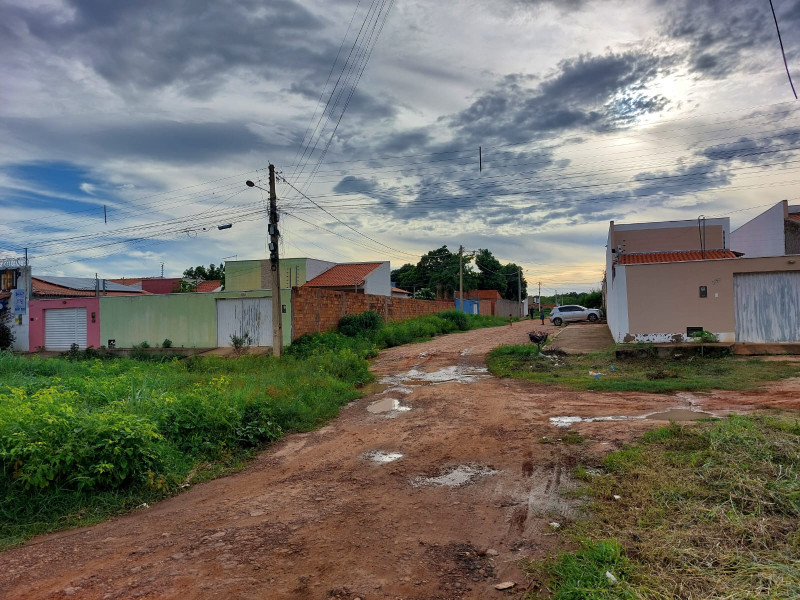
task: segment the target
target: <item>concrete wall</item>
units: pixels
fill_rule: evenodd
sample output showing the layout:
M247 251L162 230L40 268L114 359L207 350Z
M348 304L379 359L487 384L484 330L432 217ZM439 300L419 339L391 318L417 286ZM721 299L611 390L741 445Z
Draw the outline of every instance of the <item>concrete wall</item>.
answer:
M246 260L242 261L226 261L225 266L225 279L226 283L225 287L226 291L240 291L261 289L261 272L262 268L261 263L264 261L258 260Z
M100 297L100 308L102 315L100 338L102 344L106 345L109 339L115 339L117 348L128 348L145 341L152 346L163 343L164 338L170 339L175 347L203 347L212 348L217 346L217 313L216 302L217 298L271 297L271 290L252 290L248 291L232 291L198 294L175 294L140 296ZM286 308L286 313L282 313L284 345L292 340L292 321L291 290L281 290L282 303Z
M269 259L261 259L259 260L237 261L226 262L226 291L240 291L272 288L272 280L271 263ZM280 279L282 289L289 289L303 284L337 264L332 262L306 258L282 258L280 262Z
M382 263L380 267L377 268L365 277L364 294L391 296L391 272L390 263L387 261Z
M495 306L495 312L497 316L508 317L510 313L514 318L522 316L520 313L520 303L511 300L501 299L496 301Z
M765 257L633 265L625 265L628 311L628 326L626 332L623 320L609 316L609 324L614 326L612 332L618 341L648 341L655 342L674 341L685 336L687 327L697 326L718 335L721 341L735 341L735 328L733 274L738 273L750 273L800 270L800 262L790 263L786 257ZM707 286L707 297L702 299L699 295L699 286ZM617 280L623 268L616 266ZM609 298L609 312L613 303Z
M623 252L648 252L682 250L695 250L701 248L700 235L696 220L627 224L616 224L611 222L609 243L611 248L617 249L620 245ZM728 218L705 219L705 245L706 249L730 248L730 227Z
M479 314L479 301L475 300L467 300L463 300L463 312L470 314ZM462 302L457 298L455 298L455 306L456 310L462 310L461 304Z
M785 199L749 221L737 229L733 231L732 236L731 249L738 252L743 252L747 258L783 255L785 251L784 234L784 220L787 214L788 204Z
M104 343L101 338L100 299L96 297L83 297L79 298L43 300L33 300L28 303L29 319L29 350L35 350L45 345L45 310L54 310L72 308L85 308L87 315L87 347L97 348Z
M301 287L292 289L293 321L293 339L305 334L335 330L341 318L350 314L360 314L368 310L376 311L387 321L400 321L415 317L454 309L453 301L431 301L347 292L333 291L321 288L311 288Z
M609 328L614 339L618 342L622 342L624 338L630 331L628 319L628 299L626 266L622 265L617 265L607 271L606 313L606 317Z

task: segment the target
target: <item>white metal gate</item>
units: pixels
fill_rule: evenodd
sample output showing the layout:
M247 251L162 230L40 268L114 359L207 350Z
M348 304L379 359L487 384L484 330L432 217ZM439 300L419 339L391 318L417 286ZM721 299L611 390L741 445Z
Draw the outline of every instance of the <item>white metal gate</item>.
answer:
M740 342L763 343L800 341L800 272L777 272L773 273L734 274L735 330L735 341Z
M241 336L249 335L251 346L272 346L272 298L240 298L238 299L217 299L217 313L218 325L217 344L221 347L231 346L231 335Z
M83 349L87 348L87 308L64 308L62 309L48 309L44 311L45 349L50 350L69 350L72 344L77 344L79 348Z

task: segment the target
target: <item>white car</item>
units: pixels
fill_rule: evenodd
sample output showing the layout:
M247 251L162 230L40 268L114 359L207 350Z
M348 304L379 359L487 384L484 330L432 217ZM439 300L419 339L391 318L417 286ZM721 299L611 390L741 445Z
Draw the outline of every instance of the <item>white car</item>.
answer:
M601 313L600 309L591 309L576 305L566 305L554 307L549 315L549 319L553 325L560 326L563 322L588 320L590 322L597 322L601 317Z

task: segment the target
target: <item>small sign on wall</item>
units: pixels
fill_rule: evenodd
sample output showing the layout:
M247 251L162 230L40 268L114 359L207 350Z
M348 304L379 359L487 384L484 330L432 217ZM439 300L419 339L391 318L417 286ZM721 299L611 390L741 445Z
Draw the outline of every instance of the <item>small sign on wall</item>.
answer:
M24 289L15 289L11 291L12 296L11 296L13 311L15 315L26 314L26 293Z

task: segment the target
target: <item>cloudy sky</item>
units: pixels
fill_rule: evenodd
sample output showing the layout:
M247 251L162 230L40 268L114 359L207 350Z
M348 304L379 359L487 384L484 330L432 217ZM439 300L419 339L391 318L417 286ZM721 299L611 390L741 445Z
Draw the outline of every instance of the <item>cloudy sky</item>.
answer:
M608 223L730 215L734 228L780 200L800 198L800 107L789 86L768 0L497 0L493 2L393 0L0 0L0 254L12 257L26 247L39 274L131 276L180 274L187 266L265 257L265 194L243 184L248 177L267 187L267 164L276 164L284 255L337 260L390 260L395 268L441 246L492 249L501 260L523 264L528 282L542 281L544 290L596 288L601 277ZM790 70L800 85L800 0L774 0Z

